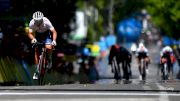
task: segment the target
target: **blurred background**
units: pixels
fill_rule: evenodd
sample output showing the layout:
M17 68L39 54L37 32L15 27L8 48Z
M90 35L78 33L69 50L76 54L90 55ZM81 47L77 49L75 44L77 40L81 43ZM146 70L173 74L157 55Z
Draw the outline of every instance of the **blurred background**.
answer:
M166 45L170 46L176 51L180 46L180 34L179 36L180 28L180 1L174 0L0 0L0 85L33 85L37 83L31 79L34 71L33 59L33 52L31 48L31 44L29 39L27 36L27 32L29 23L32 18L32 14L36 11L41 11L46 17L50 19L58 34L56 50L54 50L53 57L53 67L47 77L47 83L53 84L74 83L91 83L102 78L112 77L110 72L109 75L105 69L108 65L107 58L109 49L113 44L117 43L126 47L130 51L132 44L138 44L139 42L143 42L148 46L160 46L156 50L158 54L161 48Z

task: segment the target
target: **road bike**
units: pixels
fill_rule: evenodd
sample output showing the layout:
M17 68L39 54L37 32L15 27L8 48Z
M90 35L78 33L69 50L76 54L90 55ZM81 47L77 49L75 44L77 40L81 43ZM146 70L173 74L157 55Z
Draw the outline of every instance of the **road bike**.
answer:
M162 78L163 80L167 80L168 78L168 68L167 59L166 58L162 58L162 70L161 68Z
M47 68L48 64L47 66L48 62L46 57L47 51L45 47L45 43L44 42L42 43L38 42L36 43L31 47L36 48L34 47L38 48L38 51L40 51L40 54L37 55L39 56L38 63L38 84L40 85L44 85L45 83L45 76L47 72Z

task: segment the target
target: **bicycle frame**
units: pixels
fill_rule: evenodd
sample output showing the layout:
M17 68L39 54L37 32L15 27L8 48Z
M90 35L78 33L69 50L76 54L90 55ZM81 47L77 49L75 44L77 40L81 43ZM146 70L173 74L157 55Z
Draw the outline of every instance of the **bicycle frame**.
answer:
M43 81L44 83L44 78L46 71L46 64L47 66L46 57L46 50L45 45L46 44L37 42L35 45L39 48L41 45L41 51L39 55L38 64L38 72L39 70L38 77L38 84L40 85L44 84Z

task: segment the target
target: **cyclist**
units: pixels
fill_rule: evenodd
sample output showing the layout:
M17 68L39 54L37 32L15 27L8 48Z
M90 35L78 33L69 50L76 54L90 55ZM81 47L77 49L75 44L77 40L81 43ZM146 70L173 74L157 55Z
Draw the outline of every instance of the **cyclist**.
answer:
M123 78L126 78L124 79L129 80L129 76L132 76L131 67L132 54L131 53L128 49L123 46L120 46L119 49L119 54L120 54L118 59L119 61L117 62L122 63L123 74Z
M118 83L118 80L122 79L121 78L121 69L119 63L120 62L119 58L120 60L119 55L119 45L117 44L113 44L115 45L112 45L109 51L108 62L108 64L111 68L112 73L114 73L114 78Z
M118 75L114 75L114 77L116 80L121 79L121 73L120 75L121 69L122 67L123 73L123 78L126 78L124 79L129 80L129 76L131 76L131 64L130 66L131 62L131 57L132 57L130 52L124 47L117 44L113 44L115 45L112 45L110 50L109 57L109 65L111 66L112 72L116 72L114 73L118 72L120 74ZM120 68L120 64L122 64L121 66ZM115 63L117 64L112 64Z
M56 44L57 33L54 27L48 18L44 17L43 13L39 11L37 11L33 13L32 19L29 24L29 27L28 36L31 40L32 45L33 44L36 44L38 42L45 42L45 46L47 50L48 64L47 68L51 68L52 64L52 47L57 45ZM36 70L33 76L33 79L38 79L38 57L37 53L38 55L38 51L39 50L35 49L35 66Z
M136 56L138 64L140 74L142 73L140 72L142 72L140 68L141 68L140 65L141 67L140 61L142 58L145 59L146 63L146 73L148 73L148 64L150 63L150 59L148 50L143 43L139 43L139 45L136 52ZM142 79L142 75L140 75L139 78L141 81Z
M172 71L174 60L175 60L174 57L173 50L170 46L166 46L164 47L163 47L160 53L160 57L161 63L162 64L165 62L163 61L167 61L168 70L168 74L170 74L171 69Z

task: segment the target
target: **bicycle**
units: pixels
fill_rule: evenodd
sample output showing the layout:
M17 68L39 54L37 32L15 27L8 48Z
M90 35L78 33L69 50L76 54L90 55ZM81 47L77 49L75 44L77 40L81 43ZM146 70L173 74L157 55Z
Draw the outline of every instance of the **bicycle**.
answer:
M161 71L162 75L162 80L168 80L168 68L167 59L166 58L162 58L162 67Z
M44 80L45 75L47 71L47 62L48 62L46 58L46 54L47 52L45 47L45 43L44 42L42 43L38 42L36 43L32 46L34 49L35 46L39 48L40 50L40 54L37 55L39 56L38 63L38 83L39 85L43 85L45 83Z

